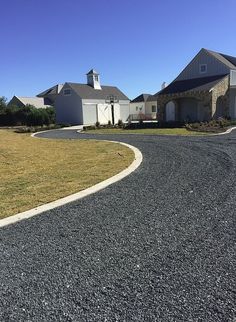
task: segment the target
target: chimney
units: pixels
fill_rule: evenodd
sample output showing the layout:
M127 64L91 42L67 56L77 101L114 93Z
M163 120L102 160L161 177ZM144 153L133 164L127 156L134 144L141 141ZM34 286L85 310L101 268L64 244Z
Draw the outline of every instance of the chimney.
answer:
M166 88L167 84L165 81L164 81L161 86L161 90L162 89Z

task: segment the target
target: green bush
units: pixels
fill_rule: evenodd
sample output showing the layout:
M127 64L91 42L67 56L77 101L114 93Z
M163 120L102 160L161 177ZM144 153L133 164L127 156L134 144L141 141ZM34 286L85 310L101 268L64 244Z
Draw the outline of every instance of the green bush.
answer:
M100 122L98 120L95 124L96 129L97 128L100 128Z
M9 106L6 105L6 100L2 97L0 100L0 125L5 126L16 126L20 125L35 126L40 126L44 125L55 124L55 111L53 107L43 108L38 109L31 105L27 105L21 108L13 105Z

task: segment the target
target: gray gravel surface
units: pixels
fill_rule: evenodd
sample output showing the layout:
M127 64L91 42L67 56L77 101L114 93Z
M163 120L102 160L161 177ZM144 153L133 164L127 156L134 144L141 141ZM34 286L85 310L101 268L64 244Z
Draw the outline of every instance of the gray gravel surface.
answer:
M138 147L143 154L144 159L142 165L133 173L124 179L91 196L24 221L0 229L0 321L37 321L168 321L182 321L225 322L236 321L236 237L235 226L236 202L235 198L236 150L236 131L228 135L211 137L184 137L128 135L116 136L95 136L99 139L120 140ZM42 137L65 138L89 138L94 136L81 135L69 130L58 130L40 134Z

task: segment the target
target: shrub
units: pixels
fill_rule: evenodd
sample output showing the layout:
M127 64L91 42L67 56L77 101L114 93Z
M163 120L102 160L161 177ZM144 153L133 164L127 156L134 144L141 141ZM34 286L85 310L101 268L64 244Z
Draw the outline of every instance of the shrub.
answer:
M9 126L22 125L34 126L39 125L39 126L53 124L55 123L55 111L53 107L36 109L35 107L31 105L27 105L21 108L20 108L16 106L13 105L0 109L0 125L5 125Z
M118 127L122 128L123 126L123 121L120 119L119 119L117 124L118 126Z
M100 128L100 122L98 120L95 124L96 129L97 128Z
M91 130L95 130L96 128L96 126L95 125L91 125L89 126L83 126L83 130L86 131Z

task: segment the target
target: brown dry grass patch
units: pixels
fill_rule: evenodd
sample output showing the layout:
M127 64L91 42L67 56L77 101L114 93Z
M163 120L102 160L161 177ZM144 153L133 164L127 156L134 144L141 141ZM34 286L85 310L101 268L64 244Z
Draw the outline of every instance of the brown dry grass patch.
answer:
M0 218L2 218L21 212L85 189L118 173L130 165L134 158L133 152L128 148L122 145L108 142L84 140L56 140L32 138L27 134L17 134L9 130L0 130Z

